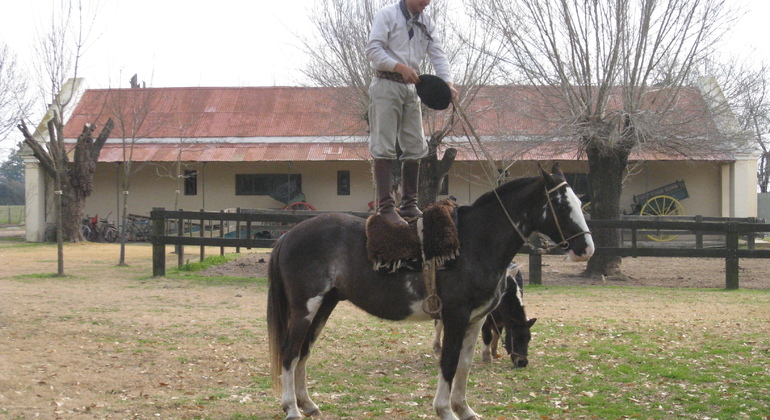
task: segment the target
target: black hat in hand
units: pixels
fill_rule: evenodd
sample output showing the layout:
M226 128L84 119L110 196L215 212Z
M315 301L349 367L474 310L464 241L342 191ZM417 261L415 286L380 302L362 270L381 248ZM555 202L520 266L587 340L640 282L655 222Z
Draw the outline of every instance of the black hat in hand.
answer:
M436 110L442 110L447 109L452 100L452 93L448 84L443 79L434 75L424 74L419 76L420 83L416 84L416 90L418 95L423 103L430 108Z

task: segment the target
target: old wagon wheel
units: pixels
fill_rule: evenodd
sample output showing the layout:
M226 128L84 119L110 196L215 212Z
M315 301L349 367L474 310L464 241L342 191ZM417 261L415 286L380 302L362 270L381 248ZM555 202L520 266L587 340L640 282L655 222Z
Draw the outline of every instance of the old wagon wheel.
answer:
M581 206L582 214L583 212L584 216L590 216L591 204L591 202L587 202Z
M639 215L648 216L681 216L685 215L684 208L678 200L668 195L660 195L649 199L642 207ZM661 242L673 240L679 236L677 235L662 233L658 235L647 235L648 238L654 241L661 241Z
M283 210L317 210L313 206L308 203L301 201L297 202L294 202L285 206Z
M314 211L317 209L308 203L303 201L298 201L289 204L284 207L283 210L310 210ZM283 235L287 231L283 230L271 230L269 235L271 239L276 239ZM282 222L268 222L264 224L267 226L283 226Z

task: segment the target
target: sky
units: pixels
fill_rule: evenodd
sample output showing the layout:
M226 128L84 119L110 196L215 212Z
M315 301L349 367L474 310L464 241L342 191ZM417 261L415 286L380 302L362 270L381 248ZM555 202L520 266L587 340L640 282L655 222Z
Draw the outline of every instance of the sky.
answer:
M126 86L131 76L138 73L139 80L153 87L198 86L288 86L301 84L303 56L299 48L298 34L309 35L311 26L307 17L315 1L311 0L272 1L268 0L221 0L217 2L166 0L102 0L102 6L89 39L91 43L83 58L80 75L87 77L89 87L100 88ZM60 0L0 0L0 38L9 44L21 59L31 60L29 50L36 31L40 31L50 19L51 11ZM770 0L728 0L744 5L748 12L730 32L732 38L727 45L728 51L749 51L770 61L770 26L767 22L770 15Z
M214 2L167 0L101 0L102 5L88 39L89 43L82 59L79 76L85 77L89 88L127 87L131 75L138 74L138 79L150 87L228 86L297 86L303 83L302 68L304 61L298 36L312 36L312 28L308 16L317 0L221 0ZM23 65L31 66L33 56L30 51L36 33L43 32L55 7L62 0L0 0L0 39L8 44ZM743 5L747 12L731 31L725 47L726 51L737 52L770 62L770 0L727 0ZM0 148L0 157L8 147L4 143Z
M296 34L307 33L310 26L306 11L314 4L313 0L270 1L264 0L222 0L215 2L164 0L104 0L89 38L90 44L84 54L80 71L92 88L127 87L131 76L135 74L150 87L191 86L250 86L297 85L302 76L298 70L301 66L299 42ZM20 59L31 59L29 51L36 33L45 27L58 0L0 0L0 38L10 45Z

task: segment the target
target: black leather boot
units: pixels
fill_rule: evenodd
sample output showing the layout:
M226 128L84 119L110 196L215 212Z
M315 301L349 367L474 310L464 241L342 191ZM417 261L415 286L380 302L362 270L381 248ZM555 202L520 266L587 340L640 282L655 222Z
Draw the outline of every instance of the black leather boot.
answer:
M395 210L395 199L392 192L392 182L391 173L393 161L384 159L375 159L374 164L374 172L378 202L377 206L378 214L391 223L397 225L407 226L408 224Z

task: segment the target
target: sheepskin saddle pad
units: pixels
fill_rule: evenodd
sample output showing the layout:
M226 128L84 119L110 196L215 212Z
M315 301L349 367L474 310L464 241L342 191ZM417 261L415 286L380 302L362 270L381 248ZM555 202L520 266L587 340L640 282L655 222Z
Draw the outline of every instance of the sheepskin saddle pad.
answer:
M455 215L456 204L452 200L445 199L431 206L425 210L421 218L407 219L409 226L398 226L388 222L382 216L374 215L369 217L366 224L367 246L367 254L375 270L384 270L390 272L394 272L401 268L421 269L423 257L427 260L435 259L437 265L442 266L459 255L459 243Z

